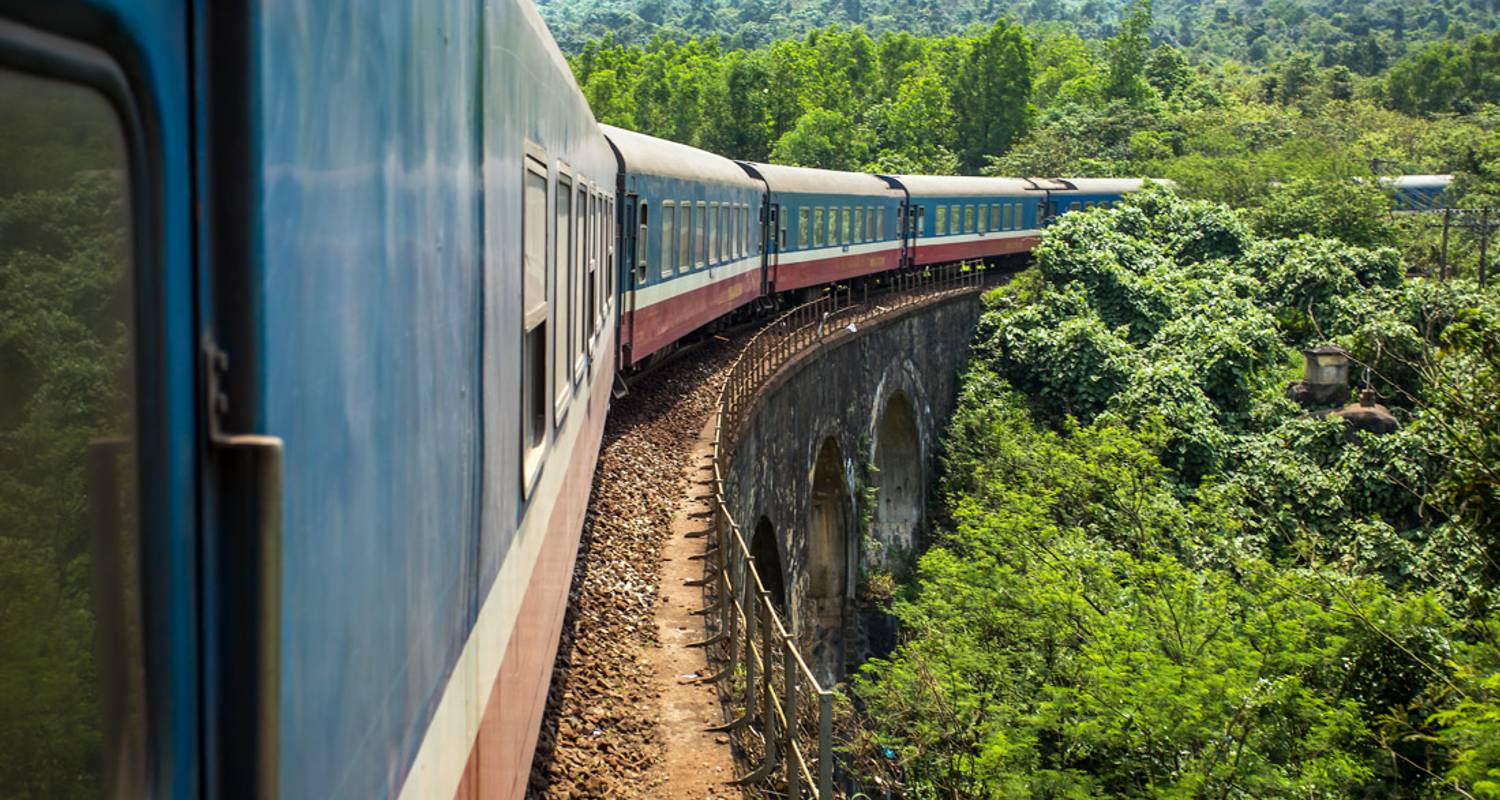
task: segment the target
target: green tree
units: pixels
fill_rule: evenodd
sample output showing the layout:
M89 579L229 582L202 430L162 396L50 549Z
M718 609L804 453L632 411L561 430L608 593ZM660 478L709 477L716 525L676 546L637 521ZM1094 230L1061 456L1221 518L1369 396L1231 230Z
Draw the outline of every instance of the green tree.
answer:
M839 170L859 170L869 159L869 143L867 133L846 116L838 112L821 109L815 109L804 114L795 127L777 141L771 152L771 161L781 164Z
M1152 23L1152 0L1134 0L1128 7L1116 34L1105 43L1108 65L1106 95L1111 98L1119 99L1130 103L1137 103L1149 96L1151 90L1145 72L1150 52L1150 27Z
M986 162L986 157L1001 154L1026 131L1032 116L1030 101L1034 77L1030 42L1020 27L1002 19L977 39L962 59L953 83L952 104L960 167L967 173L976 173Z
M1183 91L1191 84L1193 77L1192 70L1182 52L1170 44L1163 43L1153 51L1145 66L1145 78L1163 99L1171 99Z

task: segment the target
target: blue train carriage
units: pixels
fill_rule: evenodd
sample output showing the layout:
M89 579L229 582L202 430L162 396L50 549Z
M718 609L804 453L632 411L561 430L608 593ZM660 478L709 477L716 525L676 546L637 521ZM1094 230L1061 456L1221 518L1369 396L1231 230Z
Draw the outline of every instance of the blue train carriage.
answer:
M898 268L904 258L901 221L904 194L875 175L807 168L740 162L746 172L764 182L768 199L768 225L774 233L767 238L767 290L770 294L804 289Z
M0 495L28 503L0 502L0 550L26 580L0 582L0 607L30 616L0 644L0 662L67 685L0 721L2 740L39 744L2 753L4 776L25 776L31 795L102 794L112 796L521 797L550 674L614 369L614 157L543 24L528 0L476 4L338 1L311 5L74 0L0 9L0 202L20 210L0 243L0 267L26 277L0 293L0 319L42 314L59 337L40 348L7 327L0 347ZM78 722L60 739L37 728L61 717ZM55 414L57 391L88 413ZM30 240L55 249L20 257L14 247ZM22 602L38 596L66 597L67 609ZM24 565L68 562L69 570L23 570ZM54 632L50 639L10 637L25 630Z
M1439 210L1447 206L1445 194L1453 182L1453 175L1407 175L1378 178L1379 185L1393 196L1394 210L1398 212L1414 212Z
M911 262L916 265L954 262L969 259L994 259L1031 250L1039 242L1039 216L1046 195L1036 190L1031 182L1022 179L995 177L897 175L884 177L892 186L906 190L912 210Z
M761 249L762 227L759 221L765 193L764 183L751 177L733 161L696 148L609 126L601 126L613 148L621 175L622 257L620 272L619 354L622 369L634 367L701 327L729 315L762 296L764 277Z
M1144 185L1143 179L1107 178L1055 178L1034 180L1034 184L1046 192L1047 200L1047 219L1072 211L1087 210L1100 206L1110 207L1119 201L1124 195L1141 191Z

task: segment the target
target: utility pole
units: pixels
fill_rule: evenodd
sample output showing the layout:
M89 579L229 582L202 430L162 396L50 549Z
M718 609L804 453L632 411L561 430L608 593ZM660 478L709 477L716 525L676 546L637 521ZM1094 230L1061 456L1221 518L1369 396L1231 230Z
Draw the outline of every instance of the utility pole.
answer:
M1451 212L1451 208L1445 208L1443 212L1442 234L1441 239L1440 274L1440 280L1445 281L1448 279L1448 246Z
M1479 284L1482 289L1486 285L1487 261L1487 247L1490 236L1489 215L1489 209L1485 208L1481 213L1481 238L1478 271Z

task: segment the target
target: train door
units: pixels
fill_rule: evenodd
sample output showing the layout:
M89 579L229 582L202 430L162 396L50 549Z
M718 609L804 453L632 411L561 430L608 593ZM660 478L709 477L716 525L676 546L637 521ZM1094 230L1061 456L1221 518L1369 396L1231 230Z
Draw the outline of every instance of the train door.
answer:
M199 570L199 396L196 383L189 15L185 5L101 0L66 4L7 4L0 15L0 216L7 220L0 248L0 461L0 667L0 742L0 796L194 797L200 793L203 771Z
M641 201L636 193L623 194L621 205L622 220L621 231L621 247L625 255L626 277L622 291L619 320L619 364L627 367L630 363L629 354L632 347L638 288L644 283L647 273L647 226L649 222L649 205Z
M761 293L763 297L770 297L775 293L779 263L780 240L778 234L780 227L778 205L771 203L769 193L763 196L761 216L762 252L763 263Z

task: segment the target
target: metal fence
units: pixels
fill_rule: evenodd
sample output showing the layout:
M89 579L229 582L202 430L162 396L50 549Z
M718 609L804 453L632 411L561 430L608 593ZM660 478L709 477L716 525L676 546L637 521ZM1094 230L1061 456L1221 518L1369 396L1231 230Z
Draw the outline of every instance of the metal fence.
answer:
M756 568L744 531L728 509L725 483L740 426L755 397L772 377L795 356L854 326L950 295L976 292L983 287L984 273L977 265L955 264L897 274L876 290L835 289L778 317L753 336L730 369L719 398L713 446L713 491L711 495L711 539L705 555L706 575L698 584L710 587L714 600L703 610L713 634L703 642L717 671L702 680L717 683L733 718L715 731L746 734L754 746L749 756L759 764L735 782L744 785L781 782L787 798L834 799L833 691L819 684Z

